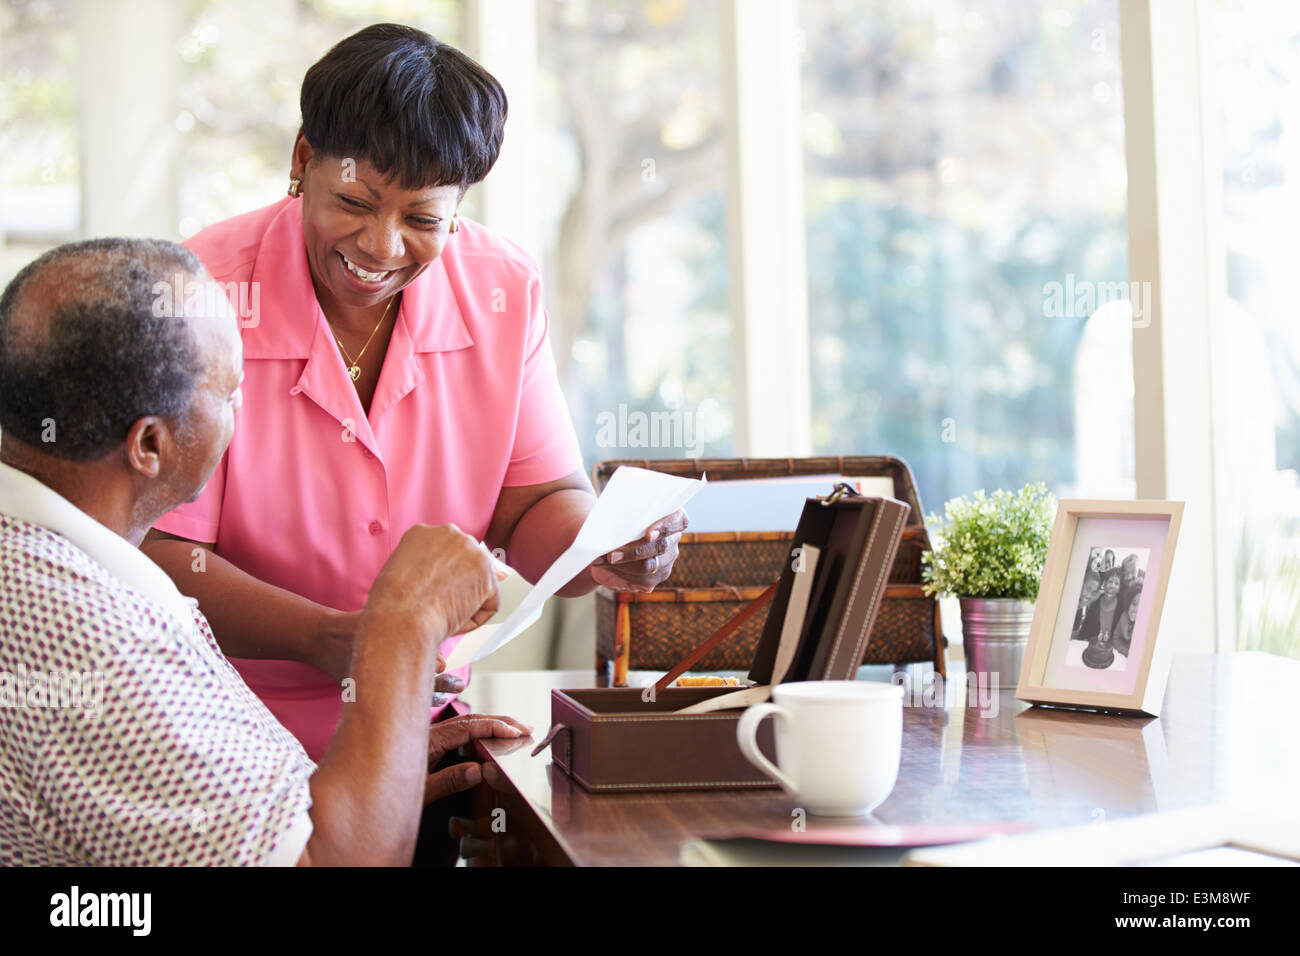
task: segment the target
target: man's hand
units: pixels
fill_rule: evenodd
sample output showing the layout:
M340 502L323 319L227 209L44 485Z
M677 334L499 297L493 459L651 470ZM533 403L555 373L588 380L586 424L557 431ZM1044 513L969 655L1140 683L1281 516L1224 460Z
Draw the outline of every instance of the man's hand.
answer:
M308 662L327 672L340 683L349 675L355 637L363 611L348 612L322 608L320 621L310 644L312 654ZM442 706L455 695L462 693L466 686L466 680L455 675L440 673L435 689L434 706ZM495 605L484 604L472 617L465 630L471 630L486 622L494 613ZM507 567L493 559L494 572L498 583L505 580L510 573Z
M503 738L517 738L531 734L532 727L512 718L504 716L470 714L431 724L429 735L428 768L434 768L447 753L475 739L496 737ZM424 800L426 805L440 798L477 786L483 780L478 762L466 761L427 775Z
M329 611L330 616L318 638L316 653L310 662L328 673L340 684L350 673L351 657L356 631L362 612L349 612ZM435 692L432 703L436 707L443 706L456 695L463 693L467 685L467 680L455 674L442 672L440 667L435 686Z
M499 604L498 580L492 557L484 546L452 525L433 527L416 524L407 531L371 586L364 614L385 618L395 618L418 622L428 636L440 641L447 636L479 626L495 613Z

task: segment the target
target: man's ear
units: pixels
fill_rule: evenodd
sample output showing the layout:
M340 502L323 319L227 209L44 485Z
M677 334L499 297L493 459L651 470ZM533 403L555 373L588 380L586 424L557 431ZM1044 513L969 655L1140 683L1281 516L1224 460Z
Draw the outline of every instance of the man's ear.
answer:
M124 452L128 467L146 478L155 479L159 477L166 463L176 460L178 451L173 426L165 420L157 416L145 416L135 421L128 431L124 447Z

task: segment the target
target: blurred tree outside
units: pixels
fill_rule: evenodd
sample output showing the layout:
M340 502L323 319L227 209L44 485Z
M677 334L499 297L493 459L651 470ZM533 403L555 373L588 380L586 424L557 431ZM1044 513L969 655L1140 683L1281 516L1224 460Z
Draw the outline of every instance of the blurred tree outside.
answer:
M175 51L182 63L176 124L182 134L179 235L184 238L215 222L265 206L282 196L287 185L290 153L300 123L299 92L306 70L340 40L374 22L398 22L416 26L453 45L460 40L460 4L455 0L185 0L186 22Z
M608 457L680 457L695 453L730 454L731 366L722 190L723 160L720 59L720 8L716 0L688 4L683 0L558 2L538 0L543 122L548 138L539 183L545 194L548 242L545 260L553 348L588 463ZM621 409L629 413L675 412L693 415L700 447L599 447L597 417L618 415Z
M1291 286L1297 250L1295 222L1300 201L1300 11L1296 5L1220 0L1214 5L1214 68L1220 117L1216 130L1223 163L1222 183L1228 335L1220 346L1218 396L1232 425L1216 443L1216 453L1232 463L1237 489L1230 504L1238 531L1236 577L1238 650L1261 650L1300 658L1300 443L1300 325Z
M1047 6L1010 1L974 4L820 0L801 4L806 35L804 90L810 319L813 369L814 442L821 453L891 453L911 463L926 508L980 488L1014 488L1043 479L1059 492L1074 492L1077 472L1074 396L1091 385L1075 378L1076 355L1090 313L1045 316L1044 285L1079 281L1112 283L1127 281L1124 148L1115 2L1077 0Z
M805 0L800 4L805 152L808 262L815 448L818 453L889 453L909 460L929 506L981 486L1015 486L1042 479L1068 494L1076 475L1075 363L1088 314L1044 317L1044 285L1071 275L1095 283L1126 281L1125 182L1115 3L1074 0L1049 8L1015 2L957 5L935 2ZM589 458L610 456L589 446L593 415L621 404L644 410L731 402L723 217L718 12L716 4L539 1L543 64L559 108L544 126L556 130L559 175L548 277L556 354ZM663 340L677 317L640 318L629 303L628 288L666 270L663 261L686 267L694 337ZM709 242L638 257L638 236L671 236L664 223L693 223ZM713 441L709 453L726 454L728 442ZM773 209L772 229L782 228L781 210Z
M26 263L57 243L74 237L80 226L80 164L77 102L76 43L73 27L73 0L10 0L0 5L0 287Z

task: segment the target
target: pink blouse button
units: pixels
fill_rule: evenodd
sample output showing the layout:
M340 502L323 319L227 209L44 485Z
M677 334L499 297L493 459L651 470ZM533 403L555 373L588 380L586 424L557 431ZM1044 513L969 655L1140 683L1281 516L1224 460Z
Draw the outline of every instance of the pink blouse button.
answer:
M382 533L384 529L382 524L378 520L370 522L369 531L372 535L378 535Z

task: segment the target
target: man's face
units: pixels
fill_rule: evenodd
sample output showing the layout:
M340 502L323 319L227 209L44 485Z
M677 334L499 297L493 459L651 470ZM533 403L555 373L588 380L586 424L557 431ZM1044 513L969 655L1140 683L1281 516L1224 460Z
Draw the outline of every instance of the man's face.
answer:
M460 188L454 185L407 190L365 161L347 162L335 157L315 157L306 166L302 193L304 238L309 265L317 294L327 308L334 303L353 308L364 308L382 303L420 275L441 253L448 240L450 223L460 201Z
M204 371L195 387L187 419L178 436L178 463L171 485L180 501L193 501L199 497L232 440L236 415L242 403L243 353L237 318L220 288L204 277L209 286L204 300L217 305L213 313L190 318Z

